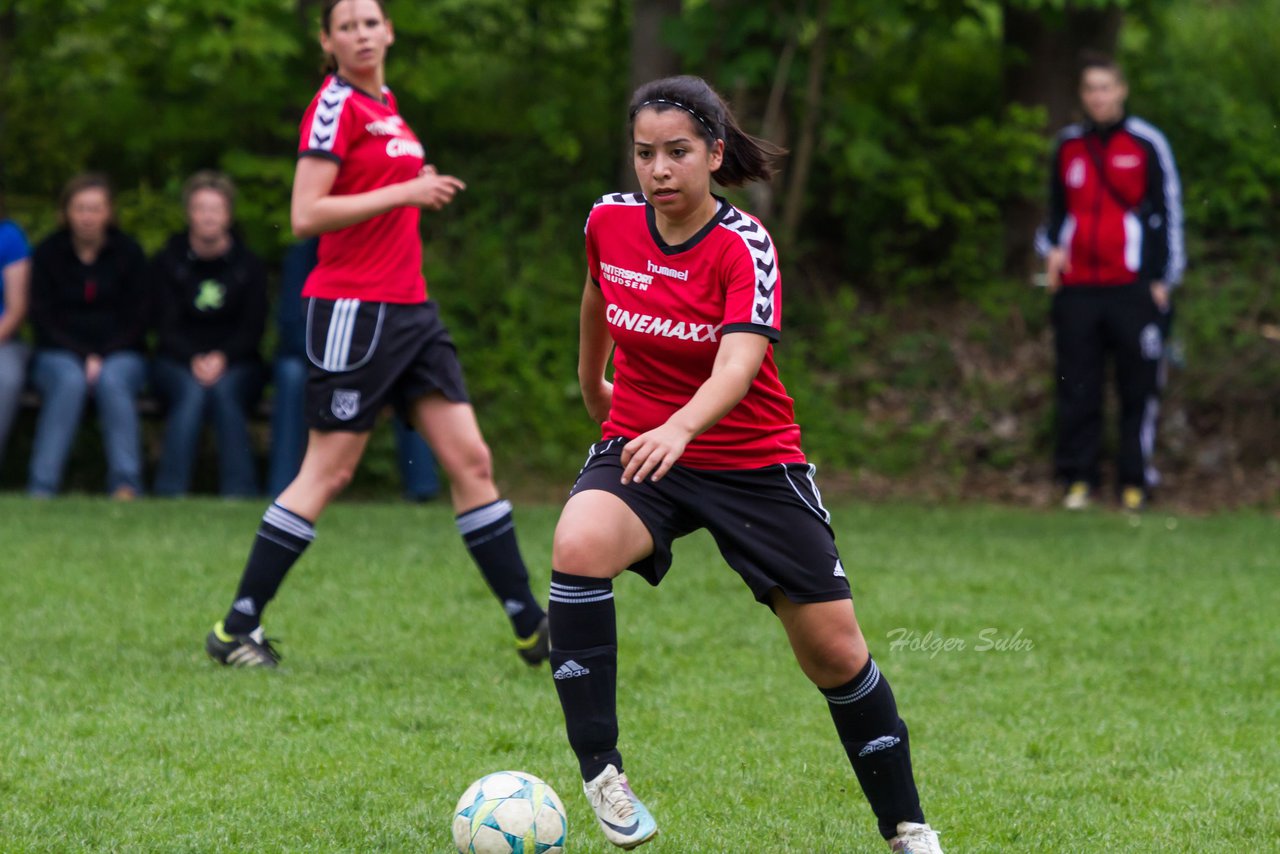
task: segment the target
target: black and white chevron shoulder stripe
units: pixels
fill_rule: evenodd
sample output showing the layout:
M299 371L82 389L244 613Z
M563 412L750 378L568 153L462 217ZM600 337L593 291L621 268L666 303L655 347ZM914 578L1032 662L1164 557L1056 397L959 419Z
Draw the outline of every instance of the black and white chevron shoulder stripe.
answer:
M776 326L774 315L774 297L778 281L777 262L773 243L769 235L761 225L735 207L731 208L718 225L738 235L742 240L755 264L756 287L754 297L752 317L753 321L763 325Z
M321 92L312 120L308 138L308 150L332 152L337 134L339 121L345 101L351 96L353 89L349 84L335 78Z
M602 196L595 201L592 206L592 212L597 207L603 205L610 205L633 206L645 204L645 198L642 193L613 193ZM584 234L586 230L586 226L584 223ZM587 219L590 220L590 212Z

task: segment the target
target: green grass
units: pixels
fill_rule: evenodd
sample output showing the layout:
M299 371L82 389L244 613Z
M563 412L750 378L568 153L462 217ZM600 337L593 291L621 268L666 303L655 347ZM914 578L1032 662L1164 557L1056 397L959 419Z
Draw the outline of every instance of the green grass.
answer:
M550 678L519 663L497 607L466 556L446 507L350 503L334 506L267 618L287 657L278 674L217 669L202 656L202 636L227 605L263 505L198 500L120 505L79 497L44 503L0 496L0 612L7 638L0 650L0 851L28 851L450 851L451 807L473 777L511 766L541 775L565 797L573 852L609 852L581 795ZM950 854L961 852L1125 852L1280 851L1280 730L1277 519L1257 513L1195 518L1049 514L997 508L840 505L832 509L865 632L911 726L915 764L926 810ZM663 828L648 853L884 851L820 699L792 663L781 629L722 562L701 533L677 544L677 566L659 591L630 576L619 580L622 740L630 774ZM539 591L545 590L555 507L519 507L520 536ZM988 650L987 637L1015 648Z

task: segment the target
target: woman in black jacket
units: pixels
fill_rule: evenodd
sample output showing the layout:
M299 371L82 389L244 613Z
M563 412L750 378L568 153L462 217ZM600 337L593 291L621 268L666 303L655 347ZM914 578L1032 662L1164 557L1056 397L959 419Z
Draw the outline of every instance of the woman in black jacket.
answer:
M29 311L36 343L31 380L42 398L29 473L29 494L40 498L57 494L87 399L91 394L97 407L107 461L107 488L114 498L128 500L141 492L141 446L136 400L145 382L144 338L149 313L144 254L136 241L115 227L110 185L104 175L84 174L70 180L64 189L61 202L62 228L41 242L33 254Z
M157 304L157 358L153 367L152 386L167 408L164 443L153 489L157 495L176 496L188 492L203 425L211 421L217 436L220 490L224 497L255 496L260 491L248 426L249 413L262 388L263 369L258 349L264 329L267 307L265 272L259 260L231 230L234 187L224 174L203 170L187 180L183 196L189 229L173 236L151 262L151 278Z

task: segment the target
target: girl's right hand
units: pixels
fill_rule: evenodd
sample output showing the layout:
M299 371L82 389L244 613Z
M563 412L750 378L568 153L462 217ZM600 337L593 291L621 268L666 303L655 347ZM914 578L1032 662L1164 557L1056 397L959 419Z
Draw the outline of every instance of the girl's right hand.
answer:
M451 202L458 191L466 189L465 182L453 176L439 174L433 165L428 164L423 166L417 177L406 183L409 195L407 204L432 210L439 210Z

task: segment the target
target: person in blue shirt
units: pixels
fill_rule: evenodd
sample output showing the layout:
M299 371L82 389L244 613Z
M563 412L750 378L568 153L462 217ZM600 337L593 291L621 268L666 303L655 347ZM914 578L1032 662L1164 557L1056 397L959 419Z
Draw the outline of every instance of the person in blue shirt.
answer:
M0 198L0 459L2 461L9 433L18 408L25 379L28 349L25 343L17 337L26 316L29 291L30 265L30 247L24 232L15 222L6 218L2 198Z

